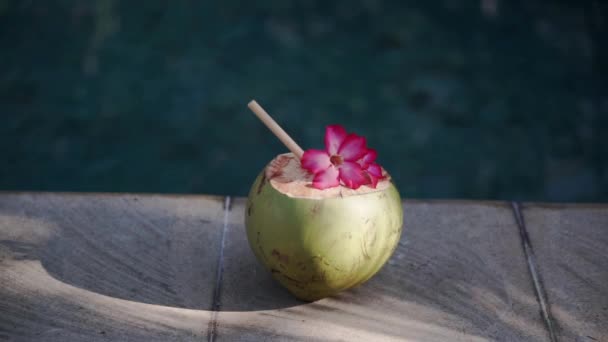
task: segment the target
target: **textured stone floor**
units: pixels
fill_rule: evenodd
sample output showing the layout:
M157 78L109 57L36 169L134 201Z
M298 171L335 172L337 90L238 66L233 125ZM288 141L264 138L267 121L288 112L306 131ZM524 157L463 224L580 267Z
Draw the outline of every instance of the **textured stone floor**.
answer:
M343 341L382 341L401 340L424 341L604 341L608 340L608 226L608 205L551 205L527 203L454 201L404 201L404 232L398 248L386 266L369 282L334 297L311 303L299 302L277 285L255 260L247 244L243 225L244 199L227 197L111 194L0 193L0 340L17 341L200 341L322 340Z

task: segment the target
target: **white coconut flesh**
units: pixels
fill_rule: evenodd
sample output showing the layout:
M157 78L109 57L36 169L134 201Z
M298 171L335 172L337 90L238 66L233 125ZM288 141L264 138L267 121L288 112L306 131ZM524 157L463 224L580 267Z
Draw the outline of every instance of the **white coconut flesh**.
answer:
M376 188L373 188L369 185L363 185L356 189L352 189L343 185L323 190L317 189L312 186L314 175L308 172L302 168L299 160L291 153L279 154L267 167L265 171L266 178L274 189L287 196L296 198L321 199L361 195L386 190L391 184L389 175L383 170L384 178L378 182Z

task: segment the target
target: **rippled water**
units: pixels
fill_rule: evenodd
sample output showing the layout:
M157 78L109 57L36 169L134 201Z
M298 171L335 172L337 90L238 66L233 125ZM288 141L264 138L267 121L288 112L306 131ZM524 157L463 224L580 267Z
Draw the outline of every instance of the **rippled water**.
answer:
M255 97L304 148L322 147L324 126L336 122L363 136L379 151L381 163L391 172L405 198L472 198L567 201L608 201L608 98L606 82L606 48L599 37L606 37L606 5L598 1L552 1L510 2L497 0L428 2L328 1L291 2L279 1L168 2L72 1L0 1L0 190L172 192L244 195L261 167L284 149L248 111L245 103Z

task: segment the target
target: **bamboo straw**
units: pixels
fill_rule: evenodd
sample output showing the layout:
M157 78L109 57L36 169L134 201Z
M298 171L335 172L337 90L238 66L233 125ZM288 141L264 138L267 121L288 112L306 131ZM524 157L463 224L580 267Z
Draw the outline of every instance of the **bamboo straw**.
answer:
M262 107L254 100L253 100L248 103L248 107L267 127L282 142L298 159L302 159L301 158L304 152L294 140L282 129Z

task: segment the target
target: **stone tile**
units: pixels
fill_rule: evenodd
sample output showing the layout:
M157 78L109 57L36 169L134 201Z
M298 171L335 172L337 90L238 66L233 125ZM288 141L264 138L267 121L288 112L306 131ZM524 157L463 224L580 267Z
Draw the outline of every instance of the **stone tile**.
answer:
M522 212L546 295L550 312L553 318L556 335L560 341L608 341L608 205L539 205L529 204L524 206Z
M284 340L305 340L384 341L405 339L431 341L455 340L548 341L548 334L542 323L512 210L506 203L445 202L404 202L405 226L400 245L387 265L371 281L338 296L311 303L299 302L274 282L267 271L256 261L247 243L243 224L244 199L236 199L230 212L225 242L220 307L214 334L221 341Z
M210 313L212 302L224 215L222 198L121 195L33 194L0 194L0 339L60 341L81 340L165 341L170 340L194 340L206 336Z

